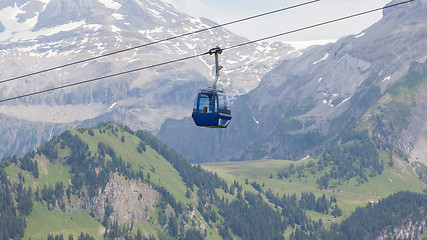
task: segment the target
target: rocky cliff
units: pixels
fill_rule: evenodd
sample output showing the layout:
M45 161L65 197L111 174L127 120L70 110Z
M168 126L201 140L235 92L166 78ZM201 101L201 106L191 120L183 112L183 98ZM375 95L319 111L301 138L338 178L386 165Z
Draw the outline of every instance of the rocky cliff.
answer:
M98 218L103 219L106 213L105 212L108 207L110 207L112 211L110 218L113 221L117 220L120 225L125 223L146 221L150 220L157 203L161 196L158 191L154 190L150 184L125 179L116 175L112 177L103 190L100 191L95 198L89 200L87 206Z
M382 233L378 236L374 238L375 240L396 239L421 239L422 236L426 227L426 220L416 221L415 222L410 219L407 219L403 222L402 226L395 228L391 230L387 230ZM424 213L424 215L426 215L424 209L420 209L420 211Z

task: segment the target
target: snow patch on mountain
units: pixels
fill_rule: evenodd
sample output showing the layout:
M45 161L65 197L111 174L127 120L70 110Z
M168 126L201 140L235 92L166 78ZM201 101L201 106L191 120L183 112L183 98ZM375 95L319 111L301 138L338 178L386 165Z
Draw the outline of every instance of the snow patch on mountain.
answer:
M332 100L334 99L331 99L327 100L329 99L324 99L322 102L325 104L329 105L330 107L334 107L333 103L332 105Z
M315 62L313 62L313 65L315 65L321 62L326 60L329 56L329 53L325 53L324 57L319 60Z
M351 96L345 99L340 103L337 105L337 107L343 104L348 101L353 97Z
M26 40L30 40L35 39L42 36L51 36L58 33L70 31L83 26L85 25L85 21L79 21L77 22L72 22L50 28L45 29L45 28L36 32L31 32L29 28L26 28L27 31L18 32L16 31L10 31L5 33L0 36L0 41L4 41L8 40L11 41ZM19 24L21 25L16 27L19 28L25 28L24 24Z
M123 20L124 19L124 15L118 13L114 13L112 14L115 19L119 20Z
M259 120L258 122L254 116L253 119L258 126L259 124Z
M140 30L139 33L141 33L141 34L149 36L150 34L157 33L162 33L164 31L164 27L162 26L158 27L157 27L151 30Z
M37 21L37 17L34 17L22 23L20 23L17 17L19 14L23 14L25 12L15 5L14 7L7 7L1 10L0 11L0 23L1 21L4 27L4 31L0 36L0 41L5 41L10 39L17 35L23 34L21 33L23 32L28 32L35 25ZM19 37L15 40L19 40L20 38Z
M99 0L104 6L110 9L116 10L120 9L122 5L119 3L112 0Z
M111 26L112 32L119 32L122 30L114 25Z
M85 25L82 27L93 30L93 31L97 31L103 26L100 24L89 24ZM86 43L86 41L84 42L81 43ZM85 39L87 40L87 38Z
M0 11L0 20L3 24L5 29L0 36L0 41L20 41L33 40L39 37L44 36L50 36L58 33L64 31L70 31L82 26L85 25L85 21L76 21L67 23L50 28L44 28L38 31L33 31L34 26L37 24L38 18L38 14L31 18L27 19L22 23L17 16L26 12L15 5L14 7L7 7L1 10Z
M38 1L46 4L46 5L52 0L36 0Z
M113 103L108 109L110 110L114 108L116 106L117 102Z
M365 32L363 32L358 35L354 36L354 38L360 38L364 36L365 34Z
M83 20L84 21L72 22L58 26L52 28L44 29L43 29L39 31L35 33L37 33L36 37L34 36L28 39L33 39L38 37L41 36L50 36L60 32L66 31L70 31L78 28L85 25L85 21Z
M166 19L161 16L161 13L153 9L147 8L147 9L151 14L152 12L152 15L156 17L162 21L165 22L167 22Z

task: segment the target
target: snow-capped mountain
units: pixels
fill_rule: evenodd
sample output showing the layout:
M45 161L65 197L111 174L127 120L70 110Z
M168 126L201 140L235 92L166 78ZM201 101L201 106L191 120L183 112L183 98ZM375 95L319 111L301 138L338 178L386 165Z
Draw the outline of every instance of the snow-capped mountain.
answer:
M218 25L205 18L194 18L178 11L172 5L158 0L14 0L0 2L0 81L69 63L141 45ZM79 125L83 121L94 123L99 119L113 119L132 126L156 132L167 117L179 119L190 115L195 94L198 89L207 87L213 78L214 57L207 55L189 60L94 82L0 104L0 113L21 119L39 122L68 123ZM2 99L126 71L206 52L214 46L227 47L249 41L230 32L224 28L216 28L207 31L94 60L0 84L0 95ZM224 66L220 83L229 94L234 96L246 93L256 87L261 79L280 59L289 58L299 53L287 54L295 49L286 44L265 42L241 47L226 51L221 55L220 64Z

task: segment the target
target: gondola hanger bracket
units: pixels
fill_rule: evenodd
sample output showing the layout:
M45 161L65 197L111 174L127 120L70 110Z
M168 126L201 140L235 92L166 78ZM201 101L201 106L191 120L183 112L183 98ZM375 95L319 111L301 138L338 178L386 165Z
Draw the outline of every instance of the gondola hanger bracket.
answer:
M211 55L216 54L222 54L222 50L223 51L220 47L216 46L215 48L210 49L208 53Z

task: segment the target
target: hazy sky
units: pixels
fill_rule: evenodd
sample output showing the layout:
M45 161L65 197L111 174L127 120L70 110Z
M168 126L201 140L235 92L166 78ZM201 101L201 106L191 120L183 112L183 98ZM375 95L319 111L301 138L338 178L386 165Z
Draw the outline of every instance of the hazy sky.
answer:
M312 4L272 15L229 26L227 28L235 33L253 40L264 37L288 31L345 16L385 6L391 0L322 0ZM206 17L220 24L233 20L309 1L310 0L164 0L174 5L177 9L195 17ZM356 34L379 20L382 16L382 11L361 16L329 25L284 36L279 39L274 39L274 41L305 41L337 39L344 36L352 34Z

